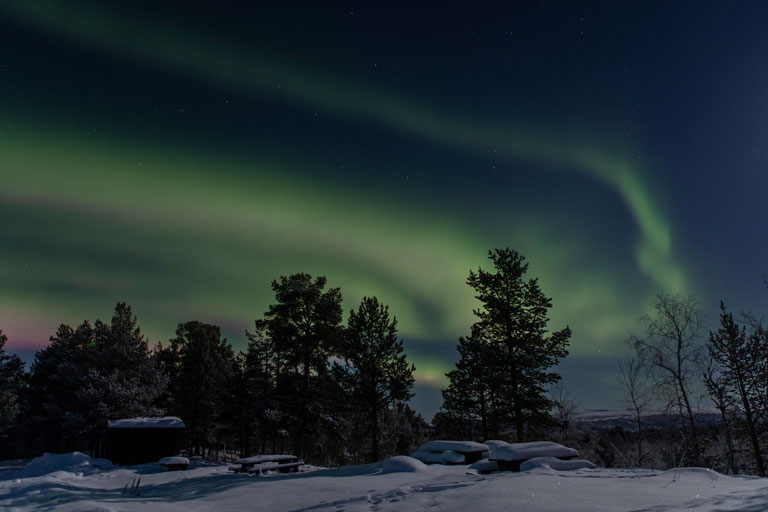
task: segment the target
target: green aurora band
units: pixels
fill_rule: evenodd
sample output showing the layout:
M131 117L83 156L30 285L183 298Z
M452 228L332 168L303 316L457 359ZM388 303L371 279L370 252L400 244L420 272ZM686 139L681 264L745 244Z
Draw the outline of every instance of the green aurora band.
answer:
M468 270L484 264L489 242L457 214L439 220L425 207L390 205L362 191L335 185L317 195L317 190L268 163L119 142L102 137L82 137L8 118L0 122L0 150L2 154L0 206L28 219L56 216L59 221L46 243L49 250L66 252L67 259L25 250L3 255L9 265L0 269L2 281L9 284L0 296L1 322L27 327L36 319L28 312L56 308L78 318L85 312L107 316L103 303L94 311L96 297L141 302L149 312L137 311L147 333L169 333L168 317L183 321L193 317L237 327L265 310L269 300L268 282L277 275L300 271L327 275L332 286L341 286L347 309L364 295L375 294L392 307L404 336L424 340L453 340L468 329L476 302L464 283ZM6 1L0 10L84 43L98 45L177 70L215 84L255 94L277 96L335 116L363 120L435 144L582 175L603 184L619 196L636 223L639 234L634 253L637 266L650 281L641 300L624 298L619 285L607 279L587 279L589 287L558 269L577 243L565 236L556 243L533 230L516 232L515 243L532 261L532 274L541 276L545 291L556 299L552 326L570 323L583 343L574 342L574 354L591 354L616 344L635 323L638 311L656 289L687 292L687 278L673 256L671 231L640 169L628 159L586 145L539 136L522 129L495 126L447 116L404 99L279 64L207 41L203 44L181 31L129 23L103 8L90 7L87 12L55 1ZM424 353L415 357L419 382L441 384L448 362ZM19 246L30 243L32 220L8 237ZM597 309L601 312L579 333L579 321ZM94 245L104 250L76 252L76 248ZM71 289L81 290L75 298L66 293ZM225 170L212 180L211 170ZM22 267L33 270L20 274L15 269Z

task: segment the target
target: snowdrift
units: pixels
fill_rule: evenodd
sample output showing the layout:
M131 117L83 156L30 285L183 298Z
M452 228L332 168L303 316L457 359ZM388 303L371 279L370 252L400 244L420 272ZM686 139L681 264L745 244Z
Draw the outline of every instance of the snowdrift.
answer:
M406 456L394 456L387 460L384 464L382 468L381 474L398 473L413 473L427 471L429 468L422 462L414 458Z
M528 460L520 464L520 471L528 471L534 469L549 469L557 471L567 471L581 469L596 469L596 465L591 462L586 460L563 460L552 457L537 457Z
M30 461L22 472L22 477L35 477L58 472L70 473L74 476L90 475L106 469L111 469L113 466L109 460L92 458L87 455L80 452L75 452L64 454L55 454L47 453Z

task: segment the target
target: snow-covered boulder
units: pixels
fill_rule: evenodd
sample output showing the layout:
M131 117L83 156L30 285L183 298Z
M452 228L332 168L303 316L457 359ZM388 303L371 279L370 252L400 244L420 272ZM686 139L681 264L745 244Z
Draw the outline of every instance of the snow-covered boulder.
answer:
M61 472L70 473L74 475L87 475L99 472L100 470L109 469L113 467L112 463L106 459L93 458L80 452L71 452L73 453L58 454L45 453L29 462L23 472L24 477L35 477L57 472Z
M526 471L539 468L556 470L557 471L565 471L581 469L595 469L596 467L592 462L585 460L563 460L552 457L537 457L528 460L520 464L520 471Z
M465 464L466 461L465 456L459 453L452 450L445 450L442 454L442 463L448 465Z
M393 456L384 463L381 474L396 473L411 473L427 471L429 468L421 461L409 456Z
M498 470L498 465L497 461L492 461L486 458L478 461L470 465L468 469L477 471L478 473L483 474L490 473Z

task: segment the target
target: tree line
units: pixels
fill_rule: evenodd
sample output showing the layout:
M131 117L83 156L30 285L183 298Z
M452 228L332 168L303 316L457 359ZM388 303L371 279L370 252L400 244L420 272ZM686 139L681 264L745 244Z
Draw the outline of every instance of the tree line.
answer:
M412 394L414 366L407 361L394 317L376 297L366 297L350 311L346 326L342 322L341 291L337 288L326 288L326 279L301 273L282 277L272 283L275 301L247 334L248 350L236 354L217 326L193 320L178 325L174 338L151 347L129 305L118 302L111 321L84 322L75 328L61 324L47 347L37 352L28 374L19 358L4 351L7 339L0 330L0 458L27 457L43 453L79 450L101 455L107 421L128 417L172 415L181 417L187 426L187 453L206 456L222 451L244 455L290 451L311 462L328 464L374 461L391 454L405 452L424 440L428 424L406 404Z
M524 441L550 438L575 447L599 464L656 468L707 466L723 472L765 475L765 445L768 440L768 329L754 314L735 317L721 302L720 327L709 331L696 298L660 293L642 320L644 331L628 337L628 356L619 360L616 386L633 418L634 428L598 432L580 428L574 420L575 404L554 369L568 353L571 328L549 331L549 312L553 305L535 278L527 278L528 264L522 254L508 248L489 251L490 268L470 271L467 281L479 303L468 335L458 338L458 361L447 377L442 406L430 425L408 406L414 383L414 366L408 362L388 307L373 297L365 297L342 323L341 290L327 287L326 278L300 273L273 280L274 302L246 333L247 349L236 354L217 326L195 321L179 324L171 340L150 346L128 304L118 303L111 321L60 326L47 347L37 352L28 374L18 357L4 353L5 338L0 331L0 458L77 450L100 454L106 420L138 416L177 415L186 422L188 454L208 456L221 451L243 455L291 451L308 461L331 465L376 461L390 455L408 453L428 438ZM717 420L702 412L702 404L717 411Z

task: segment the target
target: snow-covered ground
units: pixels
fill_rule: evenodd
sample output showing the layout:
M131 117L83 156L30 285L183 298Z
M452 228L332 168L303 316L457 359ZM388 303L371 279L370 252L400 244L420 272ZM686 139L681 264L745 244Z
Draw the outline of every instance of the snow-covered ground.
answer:
M482 476L464 466L423 465L401 458L388 465L386 473L381 471L384 464L355 466L304 473L267 476L229 473L224 466L200 467L185 471L161 472L158 463L128 468L105 467L70 457L75 466L64 467L52 459L43 462L51 472L40 474L41 463L29 475L24 468L0 468L0 510L125 511L175 511L192 512L214 510L311 511L390 511L431 510L465 512L469 510L518 510L527 512L634 511L704 510L709 511L735 510L749 512L768 511L768 480L751 477L727 477L705 469L690 469L666 472L610 469L581 469L573 471L557 471L545 467L518 473L498 473ZM126 491L126 487L135 486L140 477L136 492Z

